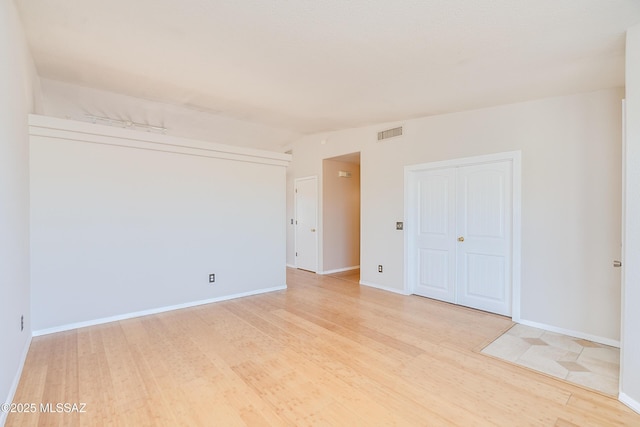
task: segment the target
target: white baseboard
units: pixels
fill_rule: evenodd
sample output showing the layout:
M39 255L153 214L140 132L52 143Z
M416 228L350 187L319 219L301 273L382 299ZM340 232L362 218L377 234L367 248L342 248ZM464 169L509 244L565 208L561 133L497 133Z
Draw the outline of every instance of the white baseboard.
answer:
M280 286L224 296L203 300L145 310L97 319L87 321L68 324L50 328L33 331L33 336L38 336L75 329L107 323L160 313L175 310L234 299L249 296L288 289L286 285Z
M518 323L540 329L561 334L570 336L591 341L610 346L620 348L620 341L598 336L580 332L557 327L541 323L530 321L524 319L520 319Z
M316 273L322 275L332 274L349 271L355 270L360 268L359 264L358 266L354 266L337 269L331 270L329 270Z
M290 264L286 264L286 267L295 269L298 268L294 265Z
M32 334L27 340L23 349L21 357L19 366L17 370L13 381L5 402L4 403L8 404L12 404L18 386L26 360L32 339ZM5 411L0 411L0 426L4 426L9 413Z
M621 402L633 410L638 413L640 413L640 402L637 401L626 394L620 391L618 399Z
M360 280L359 284L362 285L382 290L406 296L411 294L406 292L402 289L399 289L387 287L377 284Z

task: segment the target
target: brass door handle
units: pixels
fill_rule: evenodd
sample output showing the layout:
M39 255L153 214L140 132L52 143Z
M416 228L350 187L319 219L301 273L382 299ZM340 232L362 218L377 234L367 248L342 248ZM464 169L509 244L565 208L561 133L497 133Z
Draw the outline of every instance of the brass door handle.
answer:
M617 260L614 260L613 263L613 267L620 267L622 266L622 262Z
M465 240L463 236L459 236L457 240L460 242L464 242L464 240Z

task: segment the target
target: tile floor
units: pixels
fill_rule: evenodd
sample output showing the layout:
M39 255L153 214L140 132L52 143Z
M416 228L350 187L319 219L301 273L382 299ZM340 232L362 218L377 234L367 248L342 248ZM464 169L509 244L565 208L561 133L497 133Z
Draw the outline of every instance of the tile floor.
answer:
M482 353L490 355L593 389L612 396L618 396L619 358L619 349L585 340L546 331L523 325L517 324L483 349Z

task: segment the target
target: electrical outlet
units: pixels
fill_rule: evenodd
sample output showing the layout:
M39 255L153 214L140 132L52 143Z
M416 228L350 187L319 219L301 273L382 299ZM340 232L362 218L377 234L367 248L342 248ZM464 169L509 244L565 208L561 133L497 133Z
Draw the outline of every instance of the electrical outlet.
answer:
M21 315L21 319L20 321L21 327L21 331L25 330L24 329L24 315Z
M214 283L215 281L215 274L209 274L209 283Z
M378 265L378 272L381 273L383 272L383 267L382 265Z

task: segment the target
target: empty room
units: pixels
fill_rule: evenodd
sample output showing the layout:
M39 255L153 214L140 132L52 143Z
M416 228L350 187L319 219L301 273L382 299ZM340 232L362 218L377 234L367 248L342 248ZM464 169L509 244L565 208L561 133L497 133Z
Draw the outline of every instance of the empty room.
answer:
M636 0L355 0L351 1L215 0L0 0L0 426L282 426L286 425L511 426L640 426L640 131L640 2Z

